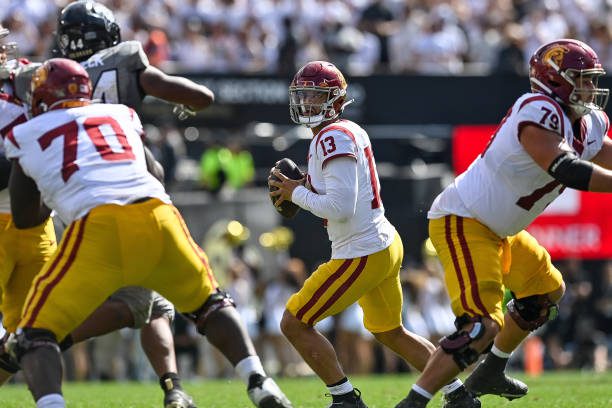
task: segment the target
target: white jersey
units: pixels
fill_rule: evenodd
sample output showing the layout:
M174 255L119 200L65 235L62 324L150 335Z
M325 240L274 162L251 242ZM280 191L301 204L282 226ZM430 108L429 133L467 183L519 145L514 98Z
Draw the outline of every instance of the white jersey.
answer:
M27 119L27 108L8 93L0 93L0 136L4 139L11 129L18 124L25 122ZM4 189L0 190L0 213L10 213L10 199L8 191L8 187ZM6 156L5 155L2 143L0 143L0 155Z
M573 129L570 120L559 104L547 96L537 93L527 93L518 99L506 116L484 150L465 172L457 177L452 185L448 186L435 200L428 214L428 218L438 218L451 214L474 218L486 225L501 237L511 236L526 228L566 188L537 164L524 149L519 140L520 129L525 125L534 125L559 134L559 145L564 150L571 151L584 160L591 160L601 149L609 127L607 115L602 111L594 111L583 117L579 123L579 128Z
M156 197L167 203L171 202L162 185L147 169L142 139L143 131L141 121L132 109L124 105L93 104L88 106L49 111L13 128L4 141L7 158L17 158L25 174L35 181L45 203L57 213L64 223L68 224L85 215L94 207L105 204L125 205L143 197Z
M323 176L323 168L330 160L340 157L354 157L357 162L357 202L354 216L340 221L331 219L327 221L327 232L332 245L332 259L346 259L369 255L384 249L391 245L395 235L395 229L384 215L384 209L380 196L380 185L369 137L365 131L359 125L347 120L341 120L323 128L311 141L308 157L308 174L307 178L313 192L322 195L326 195L326 188Z

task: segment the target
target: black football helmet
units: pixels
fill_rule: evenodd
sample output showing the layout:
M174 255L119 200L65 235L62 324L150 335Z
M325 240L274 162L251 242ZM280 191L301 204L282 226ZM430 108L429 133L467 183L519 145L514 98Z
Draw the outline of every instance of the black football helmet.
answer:
M91 0L81 1L70 3L61 11L58 22L57 37L57 45L60 56L78 61L84 61L96 52L118 44L121 40L119 27L112 12L106 6Z

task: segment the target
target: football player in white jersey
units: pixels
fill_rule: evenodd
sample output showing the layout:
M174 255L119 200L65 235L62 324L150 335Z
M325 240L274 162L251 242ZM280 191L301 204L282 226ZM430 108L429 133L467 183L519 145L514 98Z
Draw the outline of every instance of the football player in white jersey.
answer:
M61 56L80 62L86 69L94 85L93 97L107 103L121 103L134 109L139 113L146 94L181 105L180 115L194 114L210 105L214 99L214 94L210 89L185 78L167 75L150 64L140 42L136 41L121 41L121 31L111 10L96 1L76 1L67 5L59 13L57 27L57 50ZM84 331L107 332L125 324L117 321L115 325L105 324L111 307L120 308L124 316L126 307L135 315L139 317L138 321L147 323L131 326L141 328L141 343L157 375L164 394L164 405L173 405L177 408L195 408L191 398L182 391L174 350L173 334L171 326L173 306L157 294L141 288L124 288L110 298L105 307L96 311L86 326L78 329L77 335ZM152 297L153 303L148 315L142 316L138 312Z
M198 330L228 358L248 387L248 394L254 405L260 407L292 407L290 403L271 378L267 377L250 339L229 297L219 289L204 252L195 244L178 210L173 206L161 183L151 174L142 142L143 130L137 114L125 105L91 103L92 86L87 73L76 61L52 58L35 71L32 82L31 119L8 133L4 142L7 157L12 159L9 187L13 220L18 229L40 224L50 212L41 202L47 203L68 226L59 248L34 279L24 305L17 332L7 343L10 352L22 366L30 389L39 408L66 406L61 391L61 363L57 341L71 332L111 294L123 286L142 286L158 292L170 300L193 320Z
M290 180L276 168L272 174L281 180L276 182L270 175L269 184L279 189L270 193L275 198L277 206L287 199L325 220L331 245L331 260L323 264L310 276L301 289L288 300L281 324L283 333L327 386L333 399L331 407L366 407L358 390L354 389L341 367L334 349L329 341L314 328L314 324L325 318L339 313L358 301L364 313L364 325L379 341L398 354L417 369L422 370L435 347L428 340L406 330L401 322L402 296L399 275L403 254L401 238L391 223L386 219L380 193L380 185L370 139L366 131L353 122L339 117L349 102L346 98L347 84L343 75L333 64L323 61L313 61L302 67L295 75L289 89L291 119L295 122L310 127L313 135L308 154L308 167L307 180ZM445 407L480 407L480 402L469 394L459 380L448 379L445 390L447 394Z
M126 287L118 290L81 325L63 339L60 345L63 351L75 343L125 327L129 327L141 330L140 338L143 349L159 379L160 385L164 393L164 405L176 408L196 408L193 400L182 388L176 362L171 324L174 316L174 306L158 294L142 287ZM154 82L161 97L175 97L176 102L188 104L198 110L210 105L214 97L209 89L181 78L170 77L149 66L140 43L130 42L118 45L97 64L90 64L88 70L95 73L97 96L111 103L118 103L117 97L121 97L133 107L139 107L144 96L141 91L140 77L148 90ZM53 225L50 219L44 224L23 232L15 228L9 222L10 218L8 189L0 188L0 219L9 226L3 232L0 250L9 254L2 257L2 281L8 289L4 311L9 331L14 331L29 284L44 262L56 248ZM61 13L59 23L62 33L73 33L76 25L82 40L70 37L74 44L79 44L81 55L88 55L119 40L119 29L107 8L95 2L79 2L68 5ZM13 58L17 44L9 43L3 46L4 53L0 53L2 60L0 75L4 82L4 100L1 107L4 116L0 122L4 136L16 124L25 119L26 109L20 101L27 101L32 74L40 64L27 62L21 59L7 59L7 54ZM0 352L0 384L5 382L20 368L5 354ZM157 178L163 178L163 169L155 162ZM118 79L124 85L120 89L117 84ZM87 34L95 31L95 36ZM154 160L151 154L148 159Z
M565 286L560 272L552 265L549 254L525 229L566 187L585 191L612 192L612 142L607 136L609 122L604 110L610 90L598 88L598 78L605 74L597 55L586 43L570 39L561 39L544 45L535 52L530 61L531 92L519 97L506 115L485 149L464 172L435 199L428 214L430 236L445 270L445 279L456 321L457 331L441 340L440 345L408 395L396 408L424 408L432 396L448 380L476 361L479 355L491 347L484 360L466 380L466 387L477 395L494 394L511 399L523 397L528 391L526 384L505 375L505 369L509 356L527 335L555 317ZM502 308L505 287L513 293L504 315Z
M8 183L10 172L10 163L5 156L2 142L0 144L0 308L2 312L3 324L8 331L0 338L0 385L5 382L20 368L9 355L3 352L4 344L9 334L15 331L20 318L22 307L32 281L44 264L56 250L56 239L52 221L49 217L39 224L25 230L16 229L12 219ZM15 70L21 68L28 60L16 59L17 47L16 43L6 42L0 45L0 135L3 140L13 127L27 120L27 107L14 95L13 76ZM4 39L10 31L0 26L0 39Z

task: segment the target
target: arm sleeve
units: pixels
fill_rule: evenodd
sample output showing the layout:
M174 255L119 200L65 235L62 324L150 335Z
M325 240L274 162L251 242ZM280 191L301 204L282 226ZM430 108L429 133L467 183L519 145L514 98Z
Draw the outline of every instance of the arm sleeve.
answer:
M325 183L326 195L317 194L302 186L298 186L293 192L292 197L292 201L296 204L317 216L323 218L330 220L342 221L351 217L355 214L357 195L357 167L356 162L353 158L347 157L339 157L334 160L329 161L323 170L323 175Z

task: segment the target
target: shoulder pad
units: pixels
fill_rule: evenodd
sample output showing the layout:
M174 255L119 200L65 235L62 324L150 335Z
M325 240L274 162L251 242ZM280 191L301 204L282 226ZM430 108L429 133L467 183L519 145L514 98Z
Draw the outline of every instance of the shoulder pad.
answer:
M22 66L17 70L15 71L13 79L15 97L24 102L28 102L30 98L31 88L31 81L35 70L42 65L39 63L31 63Z
M316 146L317 156L324 162L333 157L342 156L348 156L357 157L357 144L354 134L345 126L333 124L323 129L317 136L315 141L317 145Z
M597 110L599 111L594 111L594 121L598 122L600 126L603 131L604 135L608 134L608 133L610 129L610 125L609 118L605 111L601 111Z
M565 133L565 119L566 115L559 104L551 98L542 94L534 94L523 99L518 106L517 114L518 118L517 122L519 125L528 122L532 123L542 128L559 134L563 136Z
M125 59L127 63L126 65L136 67L140 66L143 68L147 67L149 64L148 58L145 53L141 43L137 41L126 41L120 43L108 50L114 50L119 57Z

